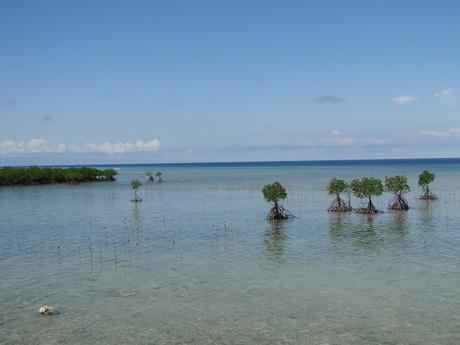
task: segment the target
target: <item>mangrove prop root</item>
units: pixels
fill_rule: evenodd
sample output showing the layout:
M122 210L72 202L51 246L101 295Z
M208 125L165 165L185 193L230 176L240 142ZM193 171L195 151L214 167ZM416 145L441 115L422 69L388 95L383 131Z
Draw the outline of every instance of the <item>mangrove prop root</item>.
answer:
M329 212L346 212L351 211L351 208L342 200L338 198L336 198L330 205L328 209Z
M408 210L409 208L408 202L407 201L404 197L396 195L389 204L388 209L393 210Z
M419 198L421 200L436 200L438 199L437 196L436 196L430 192L426 193L425 191Z
M267 220L280 220L292 218L293 216L289 211L285 210L282 206L278 205L276 205L272 207L266 217Z
M373 204L372 201L369 200L367 207L362 208L358 208L356 211L357 213L368 214L374 214L381 213L381 211L377 210Z
M429 189L428 185L424 186L422 195L419 198L419 199L424 200L436 200L437 198Z

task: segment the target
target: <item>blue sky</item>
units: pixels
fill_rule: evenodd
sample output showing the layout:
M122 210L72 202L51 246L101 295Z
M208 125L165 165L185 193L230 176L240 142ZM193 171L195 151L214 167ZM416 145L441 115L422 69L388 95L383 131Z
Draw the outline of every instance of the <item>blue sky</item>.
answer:
M43 1L0 0L0 164L38 164L281 160L434 157L460 157L460 1L87 1Z

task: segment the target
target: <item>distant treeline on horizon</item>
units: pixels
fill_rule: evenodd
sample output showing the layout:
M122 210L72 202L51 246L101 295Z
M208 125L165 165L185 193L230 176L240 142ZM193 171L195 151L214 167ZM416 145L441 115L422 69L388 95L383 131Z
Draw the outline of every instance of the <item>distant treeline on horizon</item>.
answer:
M30 167L6 167L0 168L0 186L31 185L43 184L64 183L76 184L84 182L111 181L114 181L117 173L114 169L101 169L86 167L73 167L65 168L32 166Z

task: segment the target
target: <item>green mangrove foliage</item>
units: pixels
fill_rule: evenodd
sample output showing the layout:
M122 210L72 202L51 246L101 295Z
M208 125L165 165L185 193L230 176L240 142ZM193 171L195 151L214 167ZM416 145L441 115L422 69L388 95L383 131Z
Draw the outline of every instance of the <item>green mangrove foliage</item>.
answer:
M30 185L60 183L67 183L76 184L84 182L107 181L114 181L117 173L114 169L100 169L85 167L57 168L32 166L30 167L6 167L0 168L0 186Z
M162 180L162 174L159 170L158 172L156 172L155 176L157 177L157 181L159 184Z
M390 202L388 208L391 210L408 210L409 206L404 194L409 192L410 188L408 184L406 176L394 176L392 177L386 177L384 182L385 184L385 191L395 194L393 198Z
M275 182L267 185L262 188L262 192L265 200L270 203L273 203L273 207L270 210L266 217L267 220L276 220L287 219L292 216L279 202L282 200L286 199L287 195L286 189L279 182Z
M430 172L426 170L424 170L419 176L418 184L423 190L422 194L419 199L428 200L434 200L438 198L429 190L429 184L434 181L435 175L435 174Z
M350 186L353 193L356 197L361 198L367 198L367 207L358 209L357 212L371 214L377 213L379 212L375 207L372 201L372 196L378 196L382 195L384 191L384 187L382 181L377 178L370 178L364 177L364 178L352 180Z
M352 210L344 201L341 197L340 194L347 191L349 187L348 183L345 180L334 178L330 180L327 189L330 195L335 195L335 198L330 205L328 209L329 212L346 212Z
M141 183L139 180L135 179L131 181L131 186L134 191L134 198L130 200L133 202L139 202L143 200L138 196L138 190L142 184Z

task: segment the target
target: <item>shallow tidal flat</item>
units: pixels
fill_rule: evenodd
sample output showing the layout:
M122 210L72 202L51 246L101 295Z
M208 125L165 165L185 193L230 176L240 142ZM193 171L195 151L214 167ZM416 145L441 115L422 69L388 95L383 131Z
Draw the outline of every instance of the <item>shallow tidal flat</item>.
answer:
M287 164L161 166L164 183L144 184L139 191L143 201L137 204L128 202L132 196L129 183L134 178L142 179L149 166L120 166L116 182L73 185L55 185L0 188L0 344L361 344L460 345L460 166L459 160L412 161ZM374 200L377 207L386 213L370 216L350 213L337 215L326 212L331 199L324 188L331 177L350 179L363 176L385 177L398 174L407 175L412 191L407 197L411 207L408 212L390 212L385 210L391 197L387 194ZM281 223L268 223L264 218L270 207L263 199L260 187L277 179L286 186L288 196L285 206L297 217ZM417 176L425 168L437 173L432 188L440 199L434 202L418 200ZM48 318L38 315L37 309L44 304L53 305L59 313ZM353 206L360 206L360 200L352 199Z

